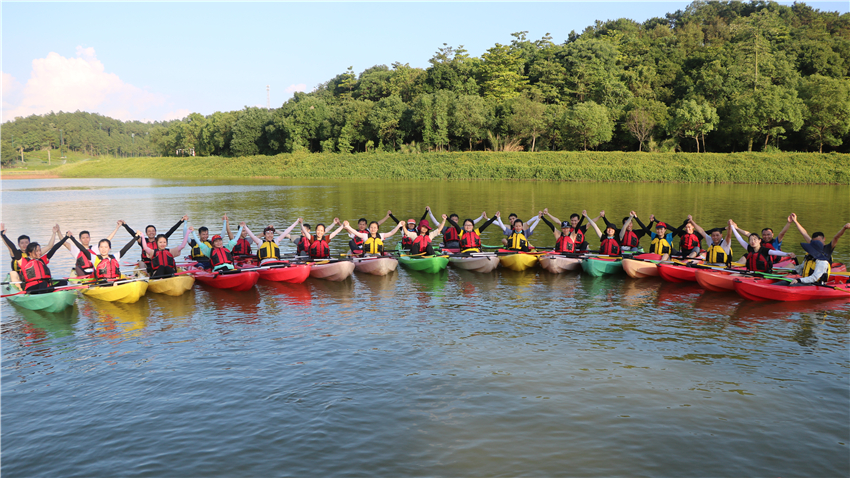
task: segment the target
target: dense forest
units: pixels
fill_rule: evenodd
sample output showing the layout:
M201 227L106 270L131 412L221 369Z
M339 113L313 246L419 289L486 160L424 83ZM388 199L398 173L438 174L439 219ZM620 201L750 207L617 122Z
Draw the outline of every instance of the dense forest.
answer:
M229 156L301 152L358 152L379 150L406 152L483 150L504 151L551 151L555 150L732 152L737 151L850 151L850 14L822 12L799 2L787 7L773 2L695 2L685 9L640 23L627 19L599 22L557 44L549 35L533 41L523 32L514 33L510 45L497 44L478 57L471 57L464 48L442 45L423 70L401 63L374 66L356 75L352 67L307 93L297 93L278 109L252 108L203 116L195 112L182 120L158 123L124 122L87 112L59 113L19 118L2 126L3 161L12 148L25 151L60 145L60 129L66 148L93 154L178 156L187 154Z

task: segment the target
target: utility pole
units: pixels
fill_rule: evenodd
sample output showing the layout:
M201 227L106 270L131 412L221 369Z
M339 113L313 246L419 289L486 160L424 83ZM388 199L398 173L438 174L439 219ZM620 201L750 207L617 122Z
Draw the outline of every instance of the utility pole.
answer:
M60 157L64 158L64 145L63 130L61 129L59 130L60 134Z
M271 111L270 110L270 85L267 85L267 110Z

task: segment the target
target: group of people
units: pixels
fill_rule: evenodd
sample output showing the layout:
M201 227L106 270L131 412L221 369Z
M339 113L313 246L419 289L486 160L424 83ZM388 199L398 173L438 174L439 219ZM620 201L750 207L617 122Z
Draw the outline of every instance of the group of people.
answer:
M315 260L330 259L330 242L343 231L348 232L350 255L379 255L387 253L384 241L401 231L401 248L409 255L434 255L434 239L442 235L441 251L460 253L481 252L481 232L494 224L503 231L502 248L507 251L528 252L535 250L529 239L541 221L551 229L555 239L554 253L579 254L589 252L588 229L599 239L598 253L614 256L641 251L641 238L649 237L648 253L658 255L660 259L702 260L707 263L729 265L733 262L732 235L746 252L737 260L752 271L770 272L775 263L786 258L795 259L795 254L781 250L784 237L793 223L806 241L801 244L807 255L797 267L800 284L824 283L829 278L833 252L839 239L850 226L846 223L828 243L823 232L808 233L792 213L777 236L768 226L759 233L743 230L731 219L723 226L706 230L689 215L677 228L651 215L646 225L633 210L618 225L609 221L604 210L591 220L586 210L563 221L544 209L525 223L515 214L509 214L507 225L502 222L500 211L489 218L485 210L478 218L459 221L458 214L442 215L442 221L437 220L429 206L420 219L400 221L389 210L384 218L370 222L365 218L358 219L356 230L350 223L334 217L330 233L324 224L317 224L314 231L301 217L278 234L273 224L266 226L258 238L243 221L234 235L227 215L223 215L221 232L211 237L207 226L195 229L188 224L189 217L185 215L164 234L158 234L155 225L145 226L144 235L120 219L110 236L99 241L96 251L92 246L90 232L81 230L76 238L69 230L63 235L59 226L55 224L46 252L26 235L19 236L16 245L7 237L5 224L0 224L0 234L12 258L11 271L13 281L23 283L26 291L49 291L68 282L53 279L47 263L63 245L75 259L75 276L105 283L123 278L118 262L137 242L142 248L139 268L152 278L169 277L177 272L177 259L187 244L191 247L189 259L201 268L224 272L234 270L236 259L255 258L261 267L284 262L279 245L284 238L296 246L296 255ZM112 240L122 226L132 237L117 253L112 253ZM169 237L183 225L183 239L179 246L168 248ZM378 230L390 218L397 223L391 231L382 233ZM679 237L678 248L674 248L674 237ZM596 224L602 218L604 229Z

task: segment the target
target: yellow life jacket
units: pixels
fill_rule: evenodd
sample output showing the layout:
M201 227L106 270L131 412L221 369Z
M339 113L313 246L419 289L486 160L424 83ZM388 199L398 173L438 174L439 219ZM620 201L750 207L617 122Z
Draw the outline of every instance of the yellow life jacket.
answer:
M656 236L651 242L649 250L649 253L661 255L670 254L672 249L670 244L665 237L660 236Z
M509 236L508 241L507 248L513 250L519 250L530 249L531 245L526 238L523 233L519 232L514 232Z
M21 272L19 261L19 260L12 259L12 270L19 273ZM23 259L28 257L27 253L23 252L21 254Z
M202 253L200 246L197 242L192 248L191 253L191 257L194 259L203 259L208 257ZM202 243L208 246L211 251L213 245L208 241L203 241Z
M280 259L280 250L277 244L273 241L264 241L258 250L257 254L260 260L271 259Z
M801 277L808 277L813 274L816 266L816 262L811 256L807 255L805 259L803 270ZM824 283L828 281L831 273L831 264L829 264L826 273L816 280L818 283Z
M720 245L709 244L706 250L706 262L711 263L720 264L724 264L728 263L731 259L732 255L731 247L728 255Z
M384 246L379 232L377 237L372 237L370 233L369 237L363 242L363 252L370 254L382 254L384 251Z

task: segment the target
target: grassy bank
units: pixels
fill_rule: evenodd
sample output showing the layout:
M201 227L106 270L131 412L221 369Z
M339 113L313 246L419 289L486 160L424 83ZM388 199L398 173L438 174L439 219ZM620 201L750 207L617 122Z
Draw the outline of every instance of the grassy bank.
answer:
M387 153L333 154L283 154L274 156L183 158L124 158L94 159L61 167L57 173L64 177L218 178L262 177L267 178L447 179L462 180L497 179L581 181L694 182L747 183L850 184L850 155L805 153L736 153L732 154L692 153L662 154L627 152L565 152L517 153L474 152L470 153L432 153L411 155Z

